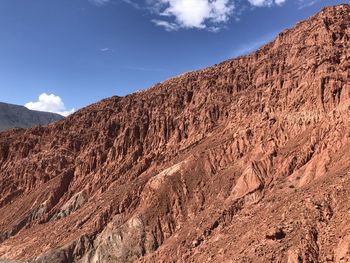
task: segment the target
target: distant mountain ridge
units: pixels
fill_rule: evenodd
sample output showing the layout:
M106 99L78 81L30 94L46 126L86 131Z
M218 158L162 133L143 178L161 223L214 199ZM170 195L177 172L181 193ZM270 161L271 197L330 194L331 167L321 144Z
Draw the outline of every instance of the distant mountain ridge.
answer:
M55 113L45 112L30 110L23 106L11 104L0 102L0 132L8 129L15 128L29 128L36 125L45 125L55 121L61 120L65 117Z

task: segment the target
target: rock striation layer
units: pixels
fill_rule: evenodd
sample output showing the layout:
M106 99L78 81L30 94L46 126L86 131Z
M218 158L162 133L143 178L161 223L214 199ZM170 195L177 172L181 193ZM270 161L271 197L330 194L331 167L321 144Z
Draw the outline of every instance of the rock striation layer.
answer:
M185 74L160 83L149 89L123 97L113 97L87 107L59 122L26 130L11 130L0 135L0 257L3 262L68 262L91 263L116 262L286 262L348 262L350 258L350 202L350 89L350 5L340 5L323 9L320 13L279 34L275 40L250 55L226 61L213 67Z

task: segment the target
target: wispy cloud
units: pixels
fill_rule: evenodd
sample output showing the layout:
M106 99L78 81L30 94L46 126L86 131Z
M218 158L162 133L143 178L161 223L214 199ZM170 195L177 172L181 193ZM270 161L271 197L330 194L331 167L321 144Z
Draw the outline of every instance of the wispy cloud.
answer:
M132 66L128 66L130 67L125 67L126 69L138 71L142 71L157 72L164 72L168 71L168 70L161 68L154 68L144 67Z
M122 0L123 2L129 4L135 8L137 9L141 9L140 3L139 5L136 1L132 0Z
M136 1L132 0L87 0L91 3L95 5L100 6L104 5L108 3L119 1L120 3L120 1L128 4L134 7L135 8L140 9L141 7Z
M162 20L152 19L151 21L156 25L162 27L167 31L177 31L180 27L175 23L169 22Z
M285 0L248 0L249 3L254 6L259 7L269 7L275 4L277 5L281 5L285 3L287 1Z
M249 43L243 44L245 45L240 46L234 50L230 56L234 58L237 57L244 55L246 55L257 50L262 46L273 40L277 35L279 31L275 31L262 37L261 38Z
M107 48L101 48L100 51L102 52L106 52L110 50L110 49L106 47Z
M29 102L25 104L25 107L31 110L43 111L48 112L57 113L63 116L67 116L71 114L75 111L75 109L67 110L61 98L60 97L53 94L42 93L36 102Z
M98 6L104 5L105 4L111 1L109 0L88 0L89 2Z
M312 6L317 3L321 1L322 0L298 0L298 5L299 5L298 9L302 9L305 8Z

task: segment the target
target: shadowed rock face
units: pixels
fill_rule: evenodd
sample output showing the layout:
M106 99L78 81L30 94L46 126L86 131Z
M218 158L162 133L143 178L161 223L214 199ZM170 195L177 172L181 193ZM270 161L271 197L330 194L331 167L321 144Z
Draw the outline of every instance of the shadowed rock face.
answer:
M42 112L30 110L22 106L4 103L0 102L0 132L8 129L15 128L28 128L32 127L36 125L45 125L55 121L61 120L65 117L54 113Z
M348 262L350 253L349 199L350 195L350 45L350 9L349 4L326 8L311 18L280 34L276 40L250 55L227 61L213 67L183 75L163 82L147 90L124 97L112 97L78 111L64 120L45 127L37 127L25 131L13 130L0 135L0 258L25 262L70 262L91 263L116 262Z

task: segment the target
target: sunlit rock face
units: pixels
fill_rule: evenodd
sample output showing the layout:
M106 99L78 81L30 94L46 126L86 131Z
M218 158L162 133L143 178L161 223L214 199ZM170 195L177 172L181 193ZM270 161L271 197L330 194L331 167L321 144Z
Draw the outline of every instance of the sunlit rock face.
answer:
M276 40L250 55L227 61L207 69L185 74L163 82L147 90L124 97L112 97L78 111L64 120L45 127L38 127L27 130L12 130L0 134L0 257L5 262L71 262L88 263L123 262L349 262L350 232L349 215L350 179L350 5L341 5L324 9L314 16L279 34Z

